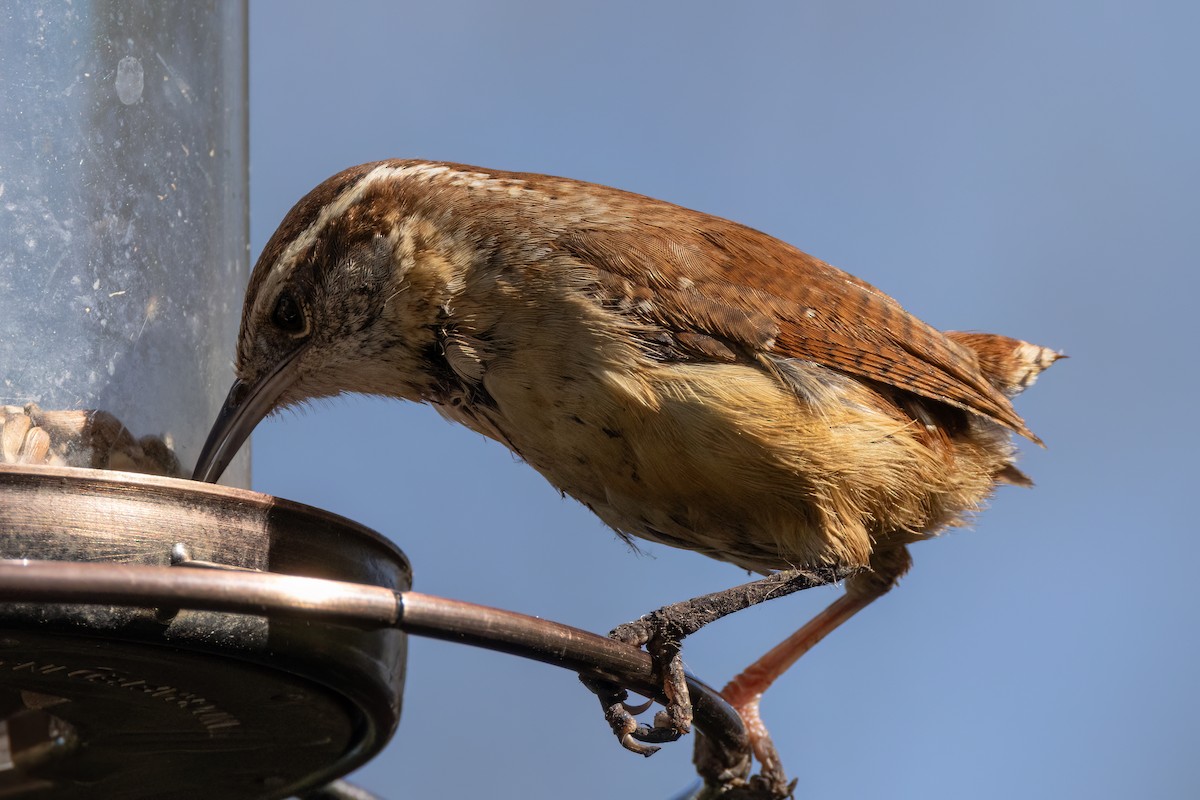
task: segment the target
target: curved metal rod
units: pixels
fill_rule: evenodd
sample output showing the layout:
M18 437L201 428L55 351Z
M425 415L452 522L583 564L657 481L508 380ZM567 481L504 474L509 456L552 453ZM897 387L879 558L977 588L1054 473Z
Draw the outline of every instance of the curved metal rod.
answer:
M394 627L413 634L505 652L604 679L664 702L661 684L655 680L650 656L637 648L573 627L505 610L410 591L396 592L382 587L256 571L32 560L0 560L0 601L23 601L193 609L320 619L365 629ZM714 746L727 753L748 753L748 741L741 718L716 691L689 674L696 724Z
M0 600L193 609L312 618L349 625L363 629L395 627L400 615L397 592L381 587L242 569L33 560L0 560Z

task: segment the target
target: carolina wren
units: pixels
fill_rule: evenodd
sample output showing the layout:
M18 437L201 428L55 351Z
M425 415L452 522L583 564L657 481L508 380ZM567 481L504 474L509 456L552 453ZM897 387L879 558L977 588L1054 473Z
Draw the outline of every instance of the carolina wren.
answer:
M763 233L723 219L627 192L568 179L435 162L393 160L356 166L327 179L291 209L260 255L247 290L237 349L237 381L196 467L196 478L215 480L256 424L274 409L347 391L432 403L441 414L505 445L559 489L584 504L621 535L691 549L760 574L807 567L850 573L844 597L725 690L753 727L762 690L802 651L893 585L911 564L906 546L961 522L1002 482L1029 484L1015 467L1012 431L1038 442L1009 402L1059 356L1049 349L999 335L935 331L878 289Z

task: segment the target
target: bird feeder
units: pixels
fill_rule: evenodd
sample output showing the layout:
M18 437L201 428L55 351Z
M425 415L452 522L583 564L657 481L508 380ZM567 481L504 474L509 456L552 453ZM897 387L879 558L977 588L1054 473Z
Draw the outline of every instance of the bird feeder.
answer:
M404 665L405 634L395 629L360 630L312 619L171 607L165 594L136 605L94 604L71 565L97 565L135 586L145 579L121 569L166 567L186 576L250 570L407 589L409 568L400 551L372 532L323 512L240 490L185 481L232 375L231 356L248 269L247 146L247 16L245 3L180 4L87 0L70 4L7 4L0 16L0 245L0 559L55 562L40 585L66 587L85 603L4 603L0 609L0 795L20 797L280 797L344 773L381 749L397 723ZM249 458L241 456L226 479L248 487Z
M382 750L400 720L407 632L502 650L660 696L647 654L595 634L505 611L412 593L409 563L397 547L361 525L317 509L249 491L249 458L241 454L225 472L226 487L186 481L233 376L231 360L247 273L247 16L245 2L162 4L134 0L78 0L71 4L8 3L0 12L0 674L0 796L49 798L255 798L364 796L329 783ZM697 727L706 733L716 772L733 774L748 752L740 720L712 689L692 679Z
M166 10L153 3L83 2L46 9L35 3L8 5L0 24L0 297L0 400L4 420L3 461L174 474L197 454L220 399L214 387L231 380L231 356L247 269L248 222L247 194L246 27L244 3ZM231 471L232 482L248 486L248 460Z

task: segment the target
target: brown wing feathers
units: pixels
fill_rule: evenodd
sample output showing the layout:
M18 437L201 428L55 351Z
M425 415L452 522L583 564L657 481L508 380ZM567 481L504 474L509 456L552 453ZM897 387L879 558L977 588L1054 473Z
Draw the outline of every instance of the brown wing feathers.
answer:
M768 236L735 223L667 205L668 220L624 219L621 226L573 230L560 241L561 247L607 274L602 283L636 316L686 336L680 342L720 360L737 349L811 361L984 415L1037 442L1005 397L983 374L967 339L961 345L909 314L894 300L868 284ZM679 226L680 216L693 225Z

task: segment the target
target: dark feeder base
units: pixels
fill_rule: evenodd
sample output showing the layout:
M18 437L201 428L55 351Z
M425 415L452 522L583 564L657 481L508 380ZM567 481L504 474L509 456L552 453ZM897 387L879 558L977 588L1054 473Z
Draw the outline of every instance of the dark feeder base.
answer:
M105 471L0 466L0 797L70 800L77 798L215 798L270 800L300 793L307 799L360 796L351 786L316 789L374 757L393 734L400 715L407 633L510 653L634 691L663 703L662 681L646 652L608 638L545 619L410 591L411 571L403 554L376 533L336 515L271 496L183 480ZM743 721L715 690L688 674L697 730L695 763L710 797L743 785L752 763Z
M404 680L406 634L395 626L366 629L319 618L151 607L0 602L0 715L7 738L0 736L0 797L75 798L281 798L326 782L361 765L383 748L398 724ZM158 566L231 568L342 581L402 592L411 587L411 570L402 552L373 531L333 514L257 493L189 481L92 470L0 467L0 558Z

